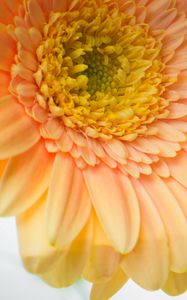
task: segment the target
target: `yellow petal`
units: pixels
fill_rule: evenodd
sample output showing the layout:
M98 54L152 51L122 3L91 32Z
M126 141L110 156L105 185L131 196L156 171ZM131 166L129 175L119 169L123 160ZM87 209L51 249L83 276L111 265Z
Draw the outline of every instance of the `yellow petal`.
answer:
M18 236L21 255L25 266L30 272L36 273L40 273L49 270L52 266L62 254L62 250L51 246L47 238L46 231L46 220L45 216L46 204L46 195L44 195L33 207L26 212L17 217L17 222Z
M136 196L127 178L123 178L123 174L115 169L111 169L104 164L100 164L100 165L94 168L87 168L84 172L85 180L94 206L96 210L97 215L101 223L106 234L112 242L115 249L122 253L129 252L134 246L137 240L139 227L139 210L137 202ZM136 217L132 217L132 213L133 209Z
M0 188L0 215L15 215L20 213L32 206L41 196L46 190L49 184L50 174L53 157L46 151L44 146L42 142L40 142L28 151L14 158L10 159L4 172Z
M95 283L99 283L108 280L116 271L119 265L120 257L119 253L116 252L111 245L102 229L100 224L96 216L94 216L94 220L93 227L94 225L93 234L93 238L91 250L88 261L86 265L84 270L83 277L87 280Z
M152 175L148 176L142 176L141 182L142 182L154 204L161 217L163 223L168 237L169 247L171 254L171 270L174 272L184 273L187 269L187 221L183 211L174 195L169 189L163 180L153 173Z
M163 224L157 211L150 197L141 184L138 180L133 180L134 187L138 196L141 212L141 226L139 240L136 246L133 251L125 256L122 265L124 272L136 282L144 288L150 290L154 290L158 289L162 287L167 278L169 270L169 259L168 242L165 230Z
M111 279L103 283L98 284L94 284L91 291L90 300L107 300L113 296L118 290L122 288L125 283L127 282L128 278L125 274L121 269L122 268L118 268L118 269L114 274Z
M163 288L162 288L164 292L172 296L176 296L181 294L185 292L187 289L187 273L178 273L170 272L168 279L166 283Z
M56 155L54 163L47 201L48 202L47 209L47 228L50 241L55 244L62 246L66 246L74 240L74 239L80 232L84 226L90 214L91 208L91 204L89 196L86 190L81 171L75 165L71 157L64 154L60 153Z
M89 254L92 237L92 219L90 219L77 238L73 241L71 245L65 253L61 255L59 259L50 271L42 274L41 278L49 284L57 288L62 287L66 287L72 284L80 278Z

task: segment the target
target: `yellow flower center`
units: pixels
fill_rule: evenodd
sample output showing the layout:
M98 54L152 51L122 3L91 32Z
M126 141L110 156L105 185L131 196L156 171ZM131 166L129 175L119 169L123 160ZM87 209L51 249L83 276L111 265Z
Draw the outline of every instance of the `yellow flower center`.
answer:
M37 50L37 55L39 62L39 68L35 75L35 79L40 89L37 99L41 106L47 108L52 115L61 119L64 125L86 133L90 137L107 140L115 136L124 140L133 140L139 135L149 134L147 125L158 119L166 117L168 113L168 101L162 98L162 94L170 83L164 75L164 66L160 57L161 44L149 32L149 27L144 24L136 24L136 20L116 8L110 9L105 5L98 7L94 0L88 1L84 0L77 11L58 13L52 13L43 31L43 40Z

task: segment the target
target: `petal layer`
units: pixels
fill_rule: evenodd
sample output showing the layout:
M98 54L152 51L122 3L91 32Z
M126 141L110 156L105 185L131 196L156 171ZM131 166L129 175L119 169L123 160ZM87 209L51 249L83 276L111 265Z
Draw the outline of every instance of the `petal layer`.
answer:
M47 212L47 222L48 234L51 242L64 247L71 243L83 228L90 214L91 208L91 204L90 199L83 180L82 173L75 165L71 157L67 155L59 153L56 156L54 163L51 180L49 188Z
M50 175L51 168L53 157L46 151L44 146L42 142L40 142L28 151L14 158L10 159L4 172L1 183L0 188L0 215L15 215L20 213L24 211L30 207L38 200L48 187Z

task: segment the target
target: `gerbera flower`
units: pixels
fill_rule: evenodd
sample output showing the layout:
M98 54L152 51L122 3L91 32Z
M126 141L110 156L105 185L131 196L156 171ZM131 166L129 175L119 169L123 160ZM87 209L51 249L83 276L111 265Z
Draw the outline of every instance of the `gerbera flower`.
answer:
M187 8L185 0L63 0L0 0L0 144L1 173L0 202L0 212L2 216L16 215L21 254L26 268L31 272L36 273L51 285L57 287L70 285L82 276L93 283L91 300L107 300L130 278L147 290L162 289L173 296L187 290L187 90Z

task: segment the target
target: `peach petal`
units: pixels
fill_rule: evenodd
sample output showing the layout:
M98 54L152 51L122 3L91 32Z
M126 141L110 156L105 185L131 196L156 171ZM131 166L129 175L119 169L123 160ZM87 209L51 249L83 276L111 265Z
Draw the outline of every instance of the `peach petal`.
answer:
M124 174L124 172L135 178L139 178L140 174L140 172L138 166L135 162L128 160L126 165L119 166L119 168Z
M165 293L171 296L177 296L184 293L187 289L187 272L185 273L178 273L170 272L168 277L167 281L162 289Z
M34 56L31 52L24 50L23 47L20 46L18 50L18 57L20 61L26 68L30 69L30 70L35 72L37 69L37 62Z
M147 9L147 13L149 17L153 17L154 16L155 18L155 15L159 15L164 11L165 11L169 8L171 4L171 0L163 0L159 2L156 0L151 1L147 6L146 9Z
M114 139L112 140L108 142L107 141L107 146L110 148L113 153L114 153L118 156L122 158L126 158L127 156L127 151L125 147L124 143L116 139Z
M117 166L117 162L109 156L107 155L103 158L100 159L105 163L105 164L111 168L116 168Z
M161 217L166 230L169 241L169 247L171 254L171 270L175 272L180 272L180 273L184 272L187 268L187 221L182 210L179 205L176 199L172 193L168 188L164 181L155 174L148 176L143 176L141 180L142 184L144 185Z
M176 155L176 151L179 150L180 150L180 145L179 148L176 148L175 143L169 143L169 142L156 137L151 137L150 139L154 145L156 145L159 149L159 156L166 157L175 157ZM177 146L177 143L176 144Z
M7 165L2 178L0 189L0 215L15 215L20 213L24 211L34 204L40 197L44 193L48 186L50 175L51 168L52 158L47 152L44 147L43 143L38 143L32 148L28 151L14 158L11 158Z
M168 124L169 123L159 121L156 125L158 127L159 131L157 134L158 137L164 140L174 142L182 142L186 140L186 136L181 132L175 128Z
M113 274L114 273L115 273L118 267L120 259L120 255L113 248L107 238L97 218L94 215L93 232L93 239L89 257L85 267L84 269L83 276L86 280L96 283L102 283L102 282L110 279Z
M170 113L168 117L170 119L174 119L181 118L187 116L187 105L180 103L172 103L169 109L170 111Z
M63 128L61 123L58 119L52 118L50 120L49 118L45 124L43 124L43 127L46 133L46 137L52 139L56 140L60 138L63 132Z
M32 83L34 82L33 73L21 64L18 63L18 64L12 66L11 73L12 76L14 77L18 76L24 80L26 80L28 82Z
M82 147L88 147L87 141L83 134L80 133L75 131L76 130L69 130L68 133L72 140L77 146Z
M17 38L21 45L24 49L31 52L34 51L34 46L31 39L29 35L29 33L26 28L22 27L16 27L15 29L15 33Z
M170 172L169 168L165 162L165 161L160 159L158 162L153 164L152 167L155 173L161 177L168 178L170 176Z
M41 274L42 279L55 288L66 287L71 285L78 280L81 276L88 257L90 251L90 247L92 239L92 219L90 219L78 236L73 242L69 248L65 250L54 266L47 272Z
M24 81L20 83L19 83L17 87L17 93L21 95L21 96L28 97L35 97L37 90L37 86L35 84Z
M68 152L72 149L73 145L73 141L72 140L66 131L64 131L60 139L56 142L62 152Z
M139 151L152 154L159 154L159 148L148 139L150 138L145 138L141 137L137 139L137 140L132 143L133 147L137 149Z
M101 144L95 140L93 139L89 139L88 144L89 142L89 145L93 151L96 155L97 156L100 158L104 158L106 155L106 154Z
M24 213L18 216L17 220L18 238L21 255L25 266L30 272L36 273L40 273L49 270L62 254L62 249L58 249L51 246L47 238L46 231L46 222L45 213L46 207L45 194L35 205Z
M126 188L128 192L131 190L130 185L122 187L123 182L122 177L123 175L118 172L111 169L102 163L98 166L94 168L89 167L83 171L86 183L94 206L96 210L97 215L103 227L105 232L114 246L119 252L124 253L130 251L136 242L138 222L138 209L135 204L136 202L135 194L132 203L133 204L129 203L129 194L124 193ZM133 206L136 207L136 213L137 217L136 222L133 226L129 221L129 213L131 216L131 209ZM113 226L113 222L111 222L111 218L115 222L115 226ZM130 192L131 196L134 194Z
M165 34L166 36L168 35L173 36L171 35L175 36L179 35L181 36L186 35L187 31L187 18L186 20L185 15L179 15L176 19L166 30Z
M35 120L42 123L46 121L47 121L48 115L46 111L37 103L32 107L32 115Z
M30 28L29 30L29 34L32 42L35 47L37 47L42 40L42 35L38 29L33 27L34 28Z
M79 150L81 151L81 156L87 164L91 166L95 166L96 164L96 157L93 151L88 147L83 147Z
M163 285L167 278L169 270L169 256L167 236L162 222L158 213L150 197L139 181L140 180L132 180L139 201L141 216L141 224L139 238L138 242L136 246L133 251L125 256L122 262L121 266L125 273L137 283L144 288L150 290L155 290L159 288Z
M120 267L107 282L105 282L98 284L94 284L92 287L90 298L90 300L107 300L112 297L115 293L123 287L126 282L127 282L128 278L123 271L122 271Z
M187 189L174 179L171 176L169 179L168 177L165 181L167 185L175 197L184 214L186 217L187 219L187 200L186 202L187 196Z
M10 157L15 156L24 152L31 148L35 144L37 143L40 138L39 133L35 124L25 113L21 105L17 103L15 99L11 96L6 96L0 99L0 125L1 129L0 142L0 159L4 159Z
M186 170L187 166L187 155L185 151L181 151L176 157L176 158L171 159L167 159L166 161L168 166L170 170L171 176L181 183L183 185L186 187L187 187L187 174Z
M172 23L177 15L177 10L174 8L164 11L153 18L149 20L149 24L152 30L165 29L167 29L170 24L172 24Z
M73 161L70 156L64 154L58 153L56 156L53 167L51 181L49 187L49 192L47 200L47 229L49 237L51 243L59 245L64 247L70 244L83 228L90 214L91 207L91 203L87 192L84 185L81 171L75 166Z

